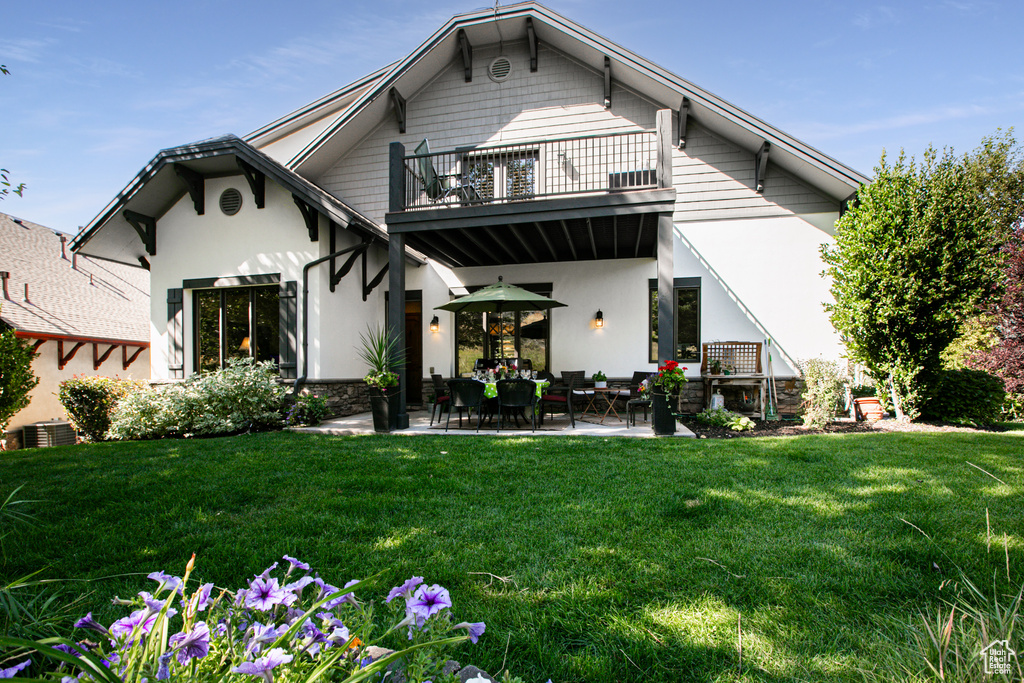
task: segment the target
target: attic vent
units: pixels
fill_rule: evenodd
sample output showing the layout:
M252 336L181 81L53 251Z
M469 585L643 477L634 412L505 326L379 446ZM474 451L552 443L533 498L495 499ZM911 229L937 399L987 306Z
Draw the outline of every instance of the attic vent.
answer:
M499 82L505 81L510 75L512 68L511 63L507 57L503 56L497 56L490 64L488 68L488 75L492 81Z
M220 195L219 206L223 213L230 216L237 214L241 207L242 203L242 195L236 188L228 188Z

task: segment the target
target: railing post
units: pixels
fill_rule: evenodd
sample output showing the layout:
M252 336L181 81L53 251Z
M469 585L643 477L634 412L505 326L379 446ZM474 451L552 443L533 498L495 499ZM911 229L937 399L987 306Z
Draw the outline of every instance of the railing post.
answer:
M672 171L672 109L663 109L656 112L656 138L657 172L658 188L673 188Z
M405 148L401 142L391 142L389 148L389 212L400 212L405 210L406 193Z

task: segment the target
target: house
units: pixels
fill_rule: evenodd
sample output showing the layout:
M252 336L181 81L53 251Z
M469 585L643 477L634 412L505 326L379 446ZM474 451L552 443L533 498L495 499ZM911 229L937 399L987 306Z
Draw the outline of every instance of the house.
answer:
M476 357L530 357L535 369L598 371L623 379L671 357L682 361L696 379L704 340L774 340L774 374L782 381L797 376L796 360L816 356L839 358L842 346L821 305L829 297L818 246L832 239L834 222L865 176L674 74L532 1L456 15L409 56L241 138L229 136L161 151L74 240L78 252L151 270L153 377L172 379L219 366L234 355L278 360L282 377L329 393L337 413L365 409L364 369L354 350L366 325L385 321L409 350L403 396L415 404L429 374L457 375L471 368ZM500 277L568 304L556 311L486 316L435 312L434 307Z
M30 404L15 415L8 427L11 437L26 425L46 421L67 419L57 396L60 382L75 375L110 376L149 378L150 372L149 276L144 270L72 252L69 247L70 236L24 220L0 213L0 280L2 284L0 303L0 328L16 330L16 337L28 340L38 352L31 368L40 381L30 395Z

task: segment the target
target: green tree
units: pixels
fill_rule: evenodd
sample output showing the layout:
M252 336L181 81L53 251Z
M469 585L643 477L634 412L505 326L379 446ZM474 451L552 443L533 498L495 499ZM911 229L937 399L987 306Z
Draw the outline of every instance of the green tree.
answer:
M31 346L16 337L14 329L5 329L0 334L0 436L15 414L29 403L28 393L40 382L31 370L31 363L36 355Z
M940 156L930 147L920 165L900 154L895 164L889 165L883 155L872 183L859 189L856 203L838 220L835 244L821 246L834 301L825 305L833 324L845 340L850 358L863 364L877 381L889 384L899 418L917 419L942 366L941 354L957 336L962 323L974 313L998 280L1000 232L987 203L979 196L977 174L970 170L969 157L957 158L948 149Z

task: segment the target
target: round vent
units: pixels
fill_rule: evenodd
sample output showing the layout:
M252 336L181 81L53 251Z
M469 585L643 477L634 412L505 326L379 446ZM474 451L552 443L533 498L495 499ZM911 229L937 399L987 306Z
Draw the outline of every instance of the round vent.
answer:
M512 65L508 58L504 56L497 56L490 64L488 68L488 74L491 80L498 82L504 81L511 75Z
M223 213L230 216L237 214L241 207L242 203L242 195L236 188L228 188L220 195L219 206Z

